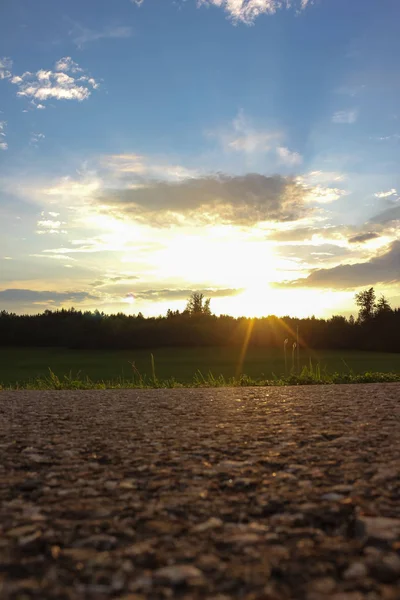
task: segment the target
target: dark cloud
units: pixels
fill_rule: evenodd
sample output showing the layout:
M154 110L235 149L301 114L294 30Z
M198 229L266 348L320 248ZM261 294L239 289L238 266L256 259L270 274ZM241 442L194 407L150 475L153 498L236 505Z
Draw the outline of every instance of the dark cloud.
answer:
M100 203L118 212L132 215L136 218L149 222L168 225L179 222L179 215L210 221L218 220L223 223L231 223L251 225L264 220L283 221L294 221L307 214L312 210L304 201L309 191L293 179L276 176L269 177L258 174L231 177L226 175L219 174L207 177L187 179L179 182L149 181L145 184L127 189L110 191L98 199Z
M132 275L122 275L120 276L108 277L104 279L100 279L95 281L91 284L94 287L102 286L111 283L117 283L125 281L137 280L140 279L138 276Z
M135 292L127 295L133 296L135 299L159 301L164 299L171 300L187 299L193 293L194 289L152 289ZM209 288L196 290L204 294L205 297L215 298L220 297L234 296L237 295L243 291L242 289L212 289Z
M400 283L400 240L392 243L388 251L384 254L375 257L367 262L350 265L342 265L332 268L314 270L307 278L285 283L284 287L320 287L342 289L353 289L361 286L372 285L379 283Z
M392 221L400 220L400 204L398 204L389 207L380 213L373 217L370 221L370 223L386 224Z
M314 235L318 235L322 237L335 238L340 239L343 237L344 229L333 226L328 226L326 227L301 227L289 230L273 231L268 233L268 240L280 242L293 242L311 240Z
M363 243L370 240L375 239L380 237L381 236L377 233L371 232L365 232L367 233L359 234L349 238L348 241L350 243Z
M126 276L121 276L111 277L107 279L107 281L114 282L118 282L128 280L135 280L139 279L139 277L134 275L130 275Z
M85 292L65 292L43 291L37 291L26 289L8 289L0 291L0 302L4 301L8 303L26 304L30 303L41 304L53 303L58 304L68 302L75 302L79 303L89 299L97 299L97 297Z

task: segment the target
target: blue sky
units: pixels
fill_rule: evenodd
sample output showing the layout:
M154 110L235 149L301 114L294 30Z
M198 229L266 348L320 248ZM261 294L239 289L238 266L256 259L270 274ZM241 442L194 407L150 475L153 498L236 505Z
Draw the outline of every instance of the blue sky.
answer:
M355 291L372 285L396 304L400 304L400 184L399 35L400 6L396 0L279 0L84 0L3 0L0 10L0 308L28 313L61 306L154 314L183 306L190 289L201 289L211 297L214 311L235 314L314 314L351 313Z

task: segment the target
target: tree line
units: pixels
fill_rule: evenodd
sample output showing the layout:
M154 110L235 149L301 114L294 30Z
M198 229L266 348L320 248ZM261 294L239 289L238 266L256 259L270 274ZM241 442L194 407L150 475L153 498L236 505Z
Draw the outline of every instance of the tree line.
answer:
M360 312L356 318L336 315L326 320L313 317L300 319L287 316L282 318L272 316L251 319L244 317L235 318L228 315L212 315L210 303L200 292L193 292L184 311L168 311L165 316L145 318L142 314L128 315L121 313L108 315L98 311L82 311L73 309L47 310L37 315L19 315L5 311L0 311L0 345L8 347L63 347L79 349L130 349L184 346L241 346L248 340L249 345L282 348L284 343L295 343L298 329L300 346L316 349L358 350L400 352L400 308L393 309L383 296L378 301L373 287L354 296Z

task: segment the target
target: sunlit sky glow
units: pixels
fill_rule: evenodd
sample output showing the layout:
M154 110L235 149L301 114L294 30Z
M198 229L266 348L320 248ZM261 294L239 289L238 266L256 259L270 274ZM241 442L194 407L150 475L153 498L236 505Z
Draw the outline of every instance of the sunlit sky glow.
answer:
M369 286L386 295L394 306L400 305L400 111L399 106L400 6L397 0L291 0L56 0L3 0L0 9L0 308L19 313L66 307L152 315L164 314L168 308L182 310L192 289L211 297L213 312L236 315L325 316L354 313L354 292Z

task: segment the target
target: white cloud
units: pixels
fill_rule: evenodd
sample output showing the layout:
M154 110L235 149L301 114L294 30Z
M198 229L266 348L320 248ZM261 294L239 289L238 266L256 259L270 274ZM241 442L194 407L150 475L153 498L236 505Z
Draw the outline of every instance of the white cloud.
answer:
M312 4L314 0L197 0L197 6L214 7L221 8L227 13L229 18L235 23L241 22L248 25L252 25L258 16L262 15L272 15L281 9L287 9L294 8L298 11L306 10L307 6ZM144 0L131 0L132 3L141 6Z
M39 141L45 139L45 135L42 133L32 133L31 136L30 140L30 144L36 147L38 147L38 145Z
M101 165L109 171L112 176L125 176L129 175L138 178L138 184L142 177L159 179L171 181L179 181L185 179L199 176L199 171L193 169L189 169L179 164L172 164L161 161L152 161L147 157L136 154L116 154L114 155L106 155L101 160Z
M337 187L328 186L325 184L342 181L344 178L342 174L335 172L330 172L315 171L296 177L296 182L304 187L308 192L306 198L307 203L315 204L328 204L333 202L348 194L347 190Z
M272 138L274 137L274 134L267 133L261 132L249 132L249 133L241 135L232 140L228 142L227 146L232 150L238 151L242 151L246 153L251 153L259 151L266 151L270 150Z
M347 191L340 188L336 188L326 187L320 185L316 185L310 189L307 200L312 203L324 204L328 204L337 200L343 196L347 195L349 193Z
M7 121L0 121L0 150L4 151L8 150L8 144L6 141L6 137L5 130L7 125Z
M46 220L41 220L37 222L37 227L42 227L48 229L57 229L61 227L61 221L56 221L48 219Z
M82 206L83 201L90 199L101 187L101 180L89 174L78 179L74 179L70 177L64 177L49 187L41 187L38 192L41 197L45 196L56 199L57 203L65 201L67 202L69 207Z
M111 26L98 31L87 28L77 23L75 23L73 28L70 33L73 41L79 48L82 48L85 44L103 39L109 39L116 38L118 39L131 37L132 33L132 28L128 26Z
M69 256L66 256L65 253L55 254L49 254L49 253L53 252L50 250L44 250L47 254L29 254L30 257L35 258L59 260L63 260L76 261L76 259Z
M42 219L38 220L37 224L38 230L35 232L40 235L47 234L65 234L68 232L62 229L61 229L63 225L67 225L64 221L56 220L53 218L46 218L45 214L46 213L42 212ZM49 213L48 212L49 216L53 215L58 213Z
M305 183L310 185L330 183L335 182L344 181L345 177L343 173L332 171L326 171L316 170L305 174L301 176L301 181Z
M337 124L351 124L355 123L358 117L358 111L354 109L355 110L349 110L337 111L332 117L332 122L336 123Z
M47 81L49 80L51 75L52 75L52 72L50 71L39 70L37 73L37 77L39 81Z
M281 163L290 166L294 166L302 164L302 157L299 153L290 151L287 147L277 147L277 154Z
M57 61L55 65L55 69L58 71L63 71L67 72L69 71L73 73L83 72L83 71L75 61L73 61L71 57L65 57Z
M391 134L393 135L384 136L377 138L380 141L389 141L396 140L396 141L400 140L400 134Z
M249 118L245 114L241 109L238 114L233 120L229 127L218 129L214 131L207 132L207 136L216 138L218 142L222 147L225 152L234 152L246 154L246 160L252 160L262 158L269 153L269 157L271 161L277 161L277 165L283 165L291 167L297 166L302 163L302 156L297 152L291 150L282 144L285 137L284 132L268 130L255 126Z
M9 58L5 57L1 57L3 58L0 58L0 80L4 79L9 78L12 76L11 69L12 69L13 61Z
M373 194L378 198L386 198L397 194L397 190L393 188L393 189L390 190L386 192L380 192Z
M304 10L310 2L309 0L295 0L292 2L289 0L198 0L198 6L215 6L224 10L234 22L242 22L246 24L253 24L256 18L263 14L272 15L276 13L279 9L295 6L300 10Z
M255 128L241 109L229 128L207 133L208 136L217 138L217 139L225 151L232 151L243 152L248 154L268 152L274 147L276 143L283 135L279 132L273 132Z
M34 106L38 109L45 109L43 102L50 99L83 101L89 98L93 90L99 87L98 82L93 78L86 75L84 70L70 57L65 57L56 62L55 67L55 71L41 69L35 73L27 72L19 76L14 76L10 82L18 87L17 96L30 98Z
M31 96L41 100L46 100L50 98L73 100L73 99L81 101L88 98L90 95L90 91L83 87L70 87L66 88L61 86L50 86L43 88L32 86L27 86L17 94L20 96Z

